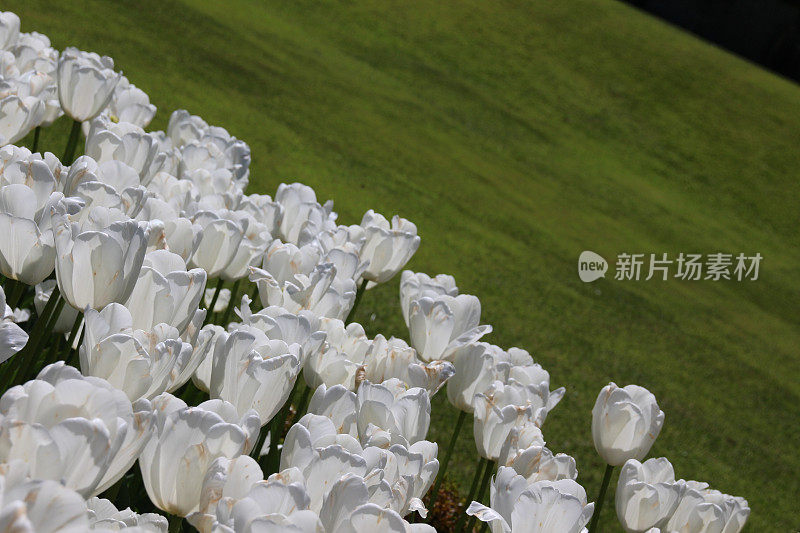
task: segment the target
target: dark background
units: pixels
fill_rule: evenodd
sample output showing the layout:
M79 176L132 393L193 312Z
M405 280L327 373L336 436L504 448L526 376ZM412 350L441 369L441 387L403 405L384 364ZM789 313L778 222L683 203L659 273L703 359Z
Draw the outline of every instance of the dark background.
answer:
M800 1L796 0L623 0L729 50L793 80L800 81Z

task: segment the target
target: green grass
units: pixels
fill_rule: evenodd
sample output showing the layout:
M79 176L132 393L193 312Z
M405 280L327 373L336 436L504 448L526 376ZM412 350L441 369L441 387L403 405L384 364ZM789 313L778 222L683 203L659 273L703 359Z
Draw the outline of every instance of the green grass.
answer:
M51 3L36 0L6 1L3 7L21 14L24 30L45 32L59 49L69 44L113 56L132 81L149 93L160 111L152 127L164 129L171 110L184 107L250 143L253 154L251 191L272 193L281 181L301 181L314 187L321 201L333 198L342 223L356 223L367 208L406 217L417 223L423 242L409 268L430 273L453 273L462 292L480 296L484 321L495 326L489 342L528 349L568 394L543 427L550 448L576 457L583 485L594 496L603 470L590 436L591 409L598 391L609 381L644 385L656 395L667 419L651 455L669 457L680 477L709 481L717 489L748 498L752 509L749 531L786 531L800 527L796 512L800 466L800 359L799 198L800 88L626 6L609 0L465 2L351 2L170 1ZM586 248L612 259L620 252L760 252L764 257L760 279L754 282L613 281L582 284L576 274L577 256ZM408 338L398 309L397 280L366 294L357 316L369 330ZM450 473L463 485L469 483L474 457L471 432L463 432ZM430 437L445 446L456 416L441 394L435 401ZM64 142L58 129L45 133L44 146L60 155ZM605 530L616 530L612 503L604 511Z

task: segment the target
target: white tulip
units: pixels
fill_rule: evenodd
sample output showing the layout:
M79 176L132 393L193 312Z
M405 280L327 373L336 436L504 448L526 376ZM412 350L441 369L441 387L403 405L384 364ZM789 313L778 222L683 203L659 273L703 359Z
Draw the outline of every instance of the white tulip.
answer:
M38 314L41 315L49 300L53 290L57 283L55 279L48 279L35 286L34 305ZM71 306L64 306L52 331L58 333L69 333L73 326L78 315L79 311Z
M243 219L231 211L224 210L218 212L202 211L194 215L193 222L202 226L202 236L196 250L190 259L190 266L202 268L207 272L209 278L217 277L234 259L247 228L247 218Z
M539 425L536 416L530 404L521 399L518 392L498 381L493 383L485 392L476 394L473 400L474 410L473 414L474 420L473 431L478 452L482 457L492 460L499 460L503 447L513 428L529 424ZM542 439L540 445L545 445Z
M282 205L284 213L280 226L281 239L287 242L298 244L302 242L308 242L324 231L336 229L335 221L338 215L332 211L332 202L328 202L323 206L317 202L315 193L310 187L297 183L289 185L281 183L275 195L275 201Z
M238 500L246 497L255 484L264 480L263 472L257 462L248 455L242 455L233 459L225 457L218 457L210 465L203 480L200 496L199 510L189 517L193 520L199 518L201 514L210 516L216 513L217 506L221 499L232 500Z
M75 120L82 121L90 120L98 115L106 108L112 97L121 75L113 71L114 65L112 59L106 56L101 57L97 54L85 52L69 47L62 52L58 62L57 75L59 100L66 114Z
M737 533L742 530L750 514L750 509L748 503L744 498L731 496L718 491L709 489L707 484L688 480L682 496L674 512L662 529L669 532L691 533Z
M204 355L200 363L192 376L192 380L196 387L205 392L209 392L211 379L214 355L217 348L217 343L223 344L228 340L228 335L224 328L213 324L209 324L202 327L200 334L203 339L203 344L195 349L201 348Z
M86 140L85 151L86 155L93 158L99 163L113 160L121 162L134 169L139 176L143 176L149 170L153 160L157 153L158 145L154 138L137 125L127 122L113 122L105 117L101 116L91 121L91 126Z
M223 335L215 344L210 381L211 398L219 398L232 403L240 414L252 409L256 411L263 425L267 424L277 413L286 401L300 370L300 345L296 344L289 345L279 340L271 340L258 330L251 329L250 331L238 330Z
M325 526L325 530L340 533L357 533L363 531L369 531L377 533L394 533L429 532L436 530L427 524L410 524L403 519L401 514L390 508L384 507L381 492L369 487L363 478L357 475L347 474L339 479L332 487L324 502L323 507L320 512L320 519ZM382 501L377 504L372 500Z
M351 390L357 390L356 375L358 370L364 363L366 354L370 349L372 343L367 337L362 326L356 323L352 323L346 326L341 320L322 318L320 322L320 329L326 333L326 341L323 348L305 359L304 370L303 374L307 385L313 389L323 384L329 387L338 384L343 385Z
M260 424L254 411L250 411L240 418L234 406L220 400L205 401L196 407L189 407L181 400L165 393L156 398L153 403L156 415L155 432L141 453L139 462L146 491L151 500L159 509L180 516L186 516L199 509L203 480L217 457L233 459L247 453L254 444Z
M502 447L498 460L499 465L511 467L529 483L537 481L556 481L562 479L576 479L578 474L575 460L571 456L561 453L554 455L549 449L545 447L541 430L534 423L526 423L521 426L512 429Z
M3 12L0 12L0 50L8 50L16 44L20 33L20 19L16 14L10 11Z
M295 314L279 306L271 306L263 308L256 313L251 313L249 297L243 295L241 307L237 309L237 313L241 319L241 329L251 327L259 330L272 340L280 340L289 345L298 343L301 347L301 364L321 350L328 334L321 326L321 320L311 312L302 310Z
M417 234L417 228L413 223L396 215L392 218L391 225L386 218L370 209L362 219L361 225L365 231L366 241L361 252L361 258L370 262L362 276L364 279L377 283L383 283L395 276L406 264L416 251L420 243L420 238Z
M369 349L364 358L365 370L364 377L371 382L378 383L394 378L400 379L410 387L420 387L426 390L431 398L454 374L455 370L453 363L443 361L434 361L425 363L417 358L416 350L410 347L405 341L393 337L387 340L383 335L378 334L371 343Z
M466 512L482 521L489 523L492 533L582 533L594 510L594 503L587 504L586 494L583 488L573 480L567 479L556 481L540 481L529 484L511 468L500 467L490 489L490 508L473 501Z
M157 236L165 240L163 248L181 256L184 261L188 263L199 245L202 234L202 227L189 219L178 215L178 210L160 198L147 197L142 208L136 218L143 221L153 221L158 220L163 223L163 235Z
M321 384L315 391L309 403L308 413L324 416L330 419L339 433L348 434L358 439L357 421L358 401L355 393L340 385L329 387Z
M223 288L220 291L213 308L208 312L215 313L219 313L225 311L230 304L231 297L231 293L230 289ZM209 308L216 290L215 288L207 288L204 293L203 302L207 310Z
M644 532L653 527L663 527L676 508L684 490L684 481L676 482L673 468L667 458L651 458L643 463L635 459L628 460L622 467L616 492L616 511L623 529L628 532Z
M272 200L271 196L258 194L251 194L243 197L239 205L238 209L247 213L254 217L259 223L264 225L271 236L277 236L283 215L283 206Z
M503 381L507 380L511 365L497 358L496 353L488 343L472 343L460 347L454 351L452 358L455 369L455 375L447 382L447 396L451 404L459 410L471 414L474 410L472 399L476 394L485 392L496 380Z
M0 313L2 313L2 317L0 317L0 363L4 362L24 348L28 341L29 335L15 323L14 319L13 311L6 303L6 298L4 290L0 286Z
M119 511L110 500L93 497L86 501L88 513L89 529L104 531L117 531L132 528L138 528L149 533L167 533L168 523L166 518L156 513L147 513L139 514L128 508Z
M153 421L151 404L145 400L139 400L132 405L127 397L104 380L92 377L84 377L75 369L60 362L44 368L36 379L10 389L0 398L0 461L22 459L29 463L32 477L58 480L85 496L99 494L119 480L132 465L149 438Z
M139 274L147 246L148 230L134 221L114 222L102 230L82 229L77 223L71 222L63 210L54 216L56 256L56 273L60 292L67 302L77 309L82 310L88 307L99 309L110 303L124 301L130 296Z
M323 528L316 513L308 510L310 499L306 491L302 474L296 467L272 475L265 481L261 481L254 483L245 496L240 498L222 497L216 507L214 515L197 513L189 517L190 523L203 533L209 532L250 531L263 529L270 531L287 531L305 533L323 533Z
M659 409L655 396L643 387L632 385L620 388L612 382L601 390L592 412L592 434L596 450L608 465L620 466L630 459L636 459L640 461L646 456L660 432L664 421L664 413Z
M57 184L52 171L44 160L30 156L23 159L16 159L8 164L0 176L0 271L7 277L21 281L29 285L34 285L42 281L52 273L55 262L55 246L52 228L51 209L60 206L72 213L76 212L78 205L72 201L64 202L63 195L59 192L54 192Z
M439 296L445 295L454 297L458 295L458 289L453 276L442 274L437 275L433 278L423 273L417 273L407 270L401 274L400 291L400 300L402 312L407 326L409 326L409 313L411 302L425 296L435 299Z
M44 102L39 98L33 96L21 97L14 94L0 99L0 146L17 142L25 136L43 121L46 110Z
M86 503L81 495L55 481L32 479L28 476L28 465L20 459L0 464L0 522L4 531L13 532L60 533L85 533L89 528Z
M133 319L133 328L148 331L158 324L164 323L174 327L181 333L185 330L197 310L205 290L206 274L202 269L187 270L187 266L180 256L165 250L156 250L146 254L136 283L125 305L131 312Z
M484 335L492 331L492 327L487 325L479 325L481 308L478 298L471 295L460 295L455 297L444 295L435 299L425 296L411 302L409 309L409 328L411 343L419 354L420 358L426 361L451 359L456 349L476 341Z
M256 218L245 212L239 211L240 216L247 219L247 223L242 226L247 227L240 244L230 263L220 273L221 278L228 281L233 281L245 278L249 275L250 266L256 266L261 263L267 247L271 241L271 236L266 226L258 222Z
M258 285L259 296L263 306L281 306L291 312L299 312L303 310L309 310L322 317L344 319L354 304L356 291L355 283L351 280L344 280L336 278L336 268L332 263L318 264L309 275L294 275L291 281L280 282L267 271L252 267L249 279Z
M191 344L183 341L178 330L167 324L160 324L149 330L143 331L134 327L131 312L122 304L113 303L98 311L88 308L85 314L85 336L79 352L81 368L85 374L102 378L124 392L132 401L142 397L151 399L164 392L174 390L187 381L200 363L205 353L194 350Z
M111 120L117 122L129 122L141 128L147 127L155 115L157 108L150 103L149 97L146 93L129 82L125 76L121 76L120 80L116 87L111 100L107 108L104 113L108 115Z
M373 384L368 381L362 383L357 392L357 429L362 442L366 442L372 430L371 426L385 431L392 435L399 435L412 444L420 440L424 440L429 428L430 420L430 400L426 391L420 388L408 388L399 379L391 379L379 384Z

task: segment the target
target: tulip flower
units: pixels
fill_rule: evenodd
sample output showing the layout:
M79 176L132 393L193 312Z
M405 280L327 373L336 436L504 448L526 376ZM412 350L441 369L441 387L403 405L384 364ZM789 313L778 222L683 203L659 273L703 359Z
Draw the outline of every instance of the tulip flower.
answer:
M153 421L151 404L145 400L139 400L132 405L127 396L104 380L92 377L84 377L74 368L58 362L43 369L36 379L10 389L0 398L0 462L21 459L28 463L32 477L57 480L86 497L100 493L118 481L132 465L149 438Z
M324 231L336 229L335 221L337 217L336 213L332 212L332 202L328 202L323 206L317 202L315 192L310 187L297 183L289 185L281 183L275 195L275 201L282 205L284 213L280 226L280 235L282 240L296 244L309 241Z
M147 127L155 115L157 108L150 103L149 96L143 91L131 83L125 76L121 76L108 106L103 113L113 122L127 122L135 125L141 128Z
M309 275L295 275L290 281L280 282L264 269L252 268L249 279L257 284L261 303L265 306L281 306L291 312L298 312L302 310L309 310L322 317L344 319L349 312L355 300L355 283L351 280L341 280L336 277L336 268L332 263L318 264Z
M80 310L90 307L98 310L110 303L124 301L130 296L139 274L146 250L148 231L141 225L132 220L111 223L108 227L97 230L88 225L83 228L71 221L63 210L54 216L57 278L61 294L70 305Z
M10 11L3 12L0 12L0 50L5 50L9 49L16 44L20 33L20 19L16 14Z
M211 288L205 290L203 299L203 303L207 309L210 308L213 301L213 308L208 311L212 313L219 313L226 310L231 301L231 290L223 288L219 292L216 301L214 301L214 295L217 289Z
M370 209L362 219L361 225L365 231L366 241L361 252L361 258L369 262L366 271L362 274L363 278L376 284L386 282L399 272L406 264L416 251L420 243L420 238L417 234L417 228L413 223L396 215L392 218L391 225L386 218Z
M322 350L308 356L305 361L303 374L307 384L310 388L314 389L323 384L329 387L334 385L341 384L351 390L357 390L356 375L359 368L363 365L366 354L370 349L372 344L366 335L362 326L356 323L352 323L346 326L340 319L320 319L320 329L326 333L326 342Z
M419 387L425 389L431 398L454 374L455 370L453 363L443 361L436 361L425 363L418 359L415 350L402 340L393 337L387 340L383 335L378 334L370 344L369 349L364 358L364 379L374 383L380 383L392 378L397 378L410 387Z
M240 245L229 264L221 271L220 277L227 281L234 281L246 278L249 274L250 267L260 264L269 244L273 240L266 226L258 222L256 218L249 214L239 211L240 216L248 221L241 225L247 229L243 234Z
M458 295L458 289L456 285L454 277L446 274L440 274L432 278L423 273L417 273L407 270L401 274L400 291L400 300L402 312L407 326L409 326L409 313L411 302L425 296L435 299L439 296L445 295L454 297Z
M112 97L121 75L115 72L113 60L109 57L81 51L70 47L62 52L59 59L57 71L58 93L61 106L67 115L79 122L93 119L106 108Z
M21 139L41 123L44 118L46 109L44 103L40 98L32 96L22 97L15 95L10 95L0 99L0 146L14 143Z
M0 175L0 236L0 271L7 277L21 281L29 285L34 285L42 281L53 272L56 254L52 227L51 210L59 206L70 213L75 213L80 206L72 200L65 201L62 194L55 191L57 184L53 171L44 160L31 155L26 157L22 153L8 162Z
M89 529L89 522L87 518L87 506L82 496L57 481L32 479L28 475L28 465L22 460L14 460L0 465L0 520L5 531L12 531L46 533L83 533Z
M571 456L561 453L554 455L549 449L545 447L541 430L534 423L523 423L523 425L512 429L502 447L498 460L499 465L513 468L516 473L524 477L529 484L538 481L555 481L563 479L576 479L578 474L575 460Z
M127 122L113 122L106 117L100 116L93 120L86 141L85 154L100 163L113 160L121 162L132 168L140 177L145 175L150 168L158 149L158 144L154 138L137 125Z
M217 457L234 459L248 452L253 445L260 425L257 414L252 410L239 417L234 406L221 400L209 400L196 407L189 407L181 400L165 392L153 401L156 415L155 432L142 451L139 462L146 491L152 502L163 511L184 517L199 509L203 480Z
M321 320L311 312L302 310L295 314L279 306L271 306L263 308L256 313L251 313L249 297L245 296L242 299L242 305L237 311L242 321L239 327L243 329L251 327L259 330L272 340L280 340L289 345L298 343L301 347L301 364L321 350L328 334L321 326Z
M750 509L748 503L744 498L731 496L718 491L709 489L707 484L694 481L687 481L683 493L672 515L663 527L663 531L688 531L704 533L718 532L725 533L737 533L742 530L750 514Z
M140 528L144 531L166 533L168 526L167 518L155 513L145 513L139 514L128 508L120 511L110 500L93 497L86 501L89 525L90 530L113 531L131 528Z
M428 532L436 530L427 524L410 524L403 519L401 514L372 500L380 500L382 494L373 488L369 487L363 478L357 475L349 474L342 477L334 484L326 497L320 513L320 519L327 531L354 533L361 531L376 531L397 533Z
M88 308L85 315L86 324L84 340L80 349L80 362L82 371L87 375L101 377L124 392L132 400L143 398L151 399L164 392L175 390L188 380L195 371L205 353L194 350L191 344L183 341L178 330L167 324L160 324L146 331L134 328L131 312L121 304L113 303L98 311Z
M471 414L474 410L472 401L475 394L482 393L488 389L494 381L507 381L511 364L498 360L490 345L486 343L471 343L458 348L454 352L452 358L456 374L447 382L447 393L448 399L453 406L465 413Z
M665 414L659 409L655 396L646 389L635 385L629 385L620 389L615 383L611 383L600 392L592 412L592 432L595 448L608 465L620 466L630 459L642 460L647 454L662 428Z
M596 450L607 464L597 501L597 510L588 531L594 533L604 501L606 492L614 466L620 466L630 459L642 460L648 453L663 426L664 414L659 408L655 396L646 389L635 384L620 388L612 382L601 390L592 412L592 434Z
M315 391L309 403L308 412L314 414L327 417L332 421L338 433L350 435L355 438L359 438L356 424L358 405L356 394L341 385L337 385L330 387L321 384Z
M259 528L271 528L276 531L291 531L305 533L317 533L324 530L315 512L308 510L310 499L306 491L304 478L298 469L291 468L272 475L265 481L259 481L253 484L245 496L238 498L223 496L216 506L215 514L195 513L188 518L191 524L203 533L214 531L250 531Z
M219 501L223 498L235 501L245 497L256 483L263 481L264 477L263 473L257 462L248 455L242 455L233 459L222 456L215 459L209 467L202 482L199 510L189 517L194 519L199 518L201 514L210 516L215 514Z
M484 335L492 331L491 325L479 325L481 308L478 298L471 295L461 295L454 297L444 295L435 299L425 296L411 302L409 309L409 328L411 343L424 361L441 360L450 360L456 349L476 341Z
M654 527L663 527L676 508L684 490L684 481L676 482L673 468L667 458L650 459L642 463L635 459L628 460L622 467L616 493L616 508L618 519L626 532L644 532Z
M495 461L500 457L502 448L513 428L527 424L540 425L539 419L531 404L524 400L512 386L496 381L485 392L476 394L473 400L474 410L474 437L479 454L484 458Z
M231 262L235 256L246 230L247 218L243 219L231 211L224 210L218 212L202 211L194 215L193 222L202 227L202 236L196 250L190 260L190 266L205 269L209 278L217 277Z
M132 328L150 332L157 324L167 324L177 329L180 334L186 329L198 307L205 290L206 272L198 268L189 270L181 257L166 250L156 250L146 254L136 284L124 305L131 311L133 319Z
M574 481L570 479L555 481L540 481L529 484L511 468L500 467L491 487L490 497L491 505L487 507L477 502L472 502L467 510L467 514L474 516L484 522L488 522L493 533L506 533L532 531L539 533L580 533L593 514L594 504L588 503L584 489Z
M220 398L234 405L239 413L243 414L252 409L258 414L262 426L271 420L287 400L300 369L300 345L296 344L289 345L279 340L271 340L258 330L235 330L229 334L222 334L215 344L210 381L210 393L212 398Z
M6 303L6 298L4 290L0 286L0 313L2 313L2 317L0 317L0 364L24 348L28 341L28 334L15 323L13 310Z
M430 402L427 392L420 388L407 388L399 379L391 379L380 384L373 384L367 381L362 383L357 392L357 428L361 442L366 442L374 428L386 431L391 435L399 435L412 444L420 440L424 440L429 428L430 420Z

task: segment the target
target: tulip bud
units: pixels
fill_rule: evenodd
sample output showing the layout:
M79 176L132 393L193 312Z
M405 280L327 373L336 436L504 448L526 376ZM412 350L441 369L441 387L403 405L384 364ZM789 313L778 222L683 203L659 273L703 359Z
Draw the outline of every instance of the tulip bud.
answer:
M620 388L612 382L601 390L592 412L592 434L596 450L608 465L620 466L630 459L642 460L646 456L662 428L665 414L659 409L655 396L643 387L632 385Z

